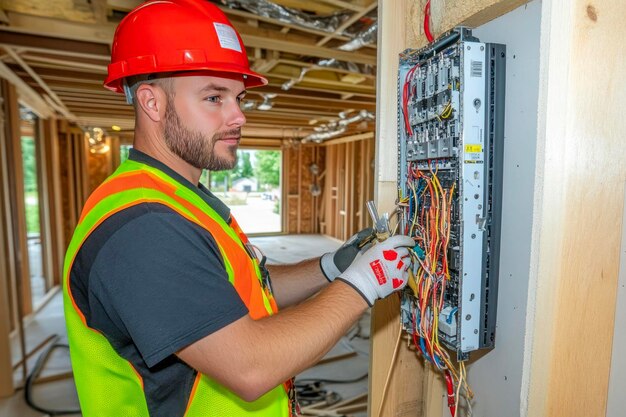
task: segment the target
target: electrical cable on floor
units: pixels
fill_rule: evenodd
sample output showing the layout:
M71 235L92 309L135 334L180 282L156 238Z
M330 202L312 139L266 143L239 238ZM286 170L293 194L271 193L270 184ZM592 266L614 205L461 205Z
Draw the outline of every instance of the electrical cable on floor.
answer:
M45 364L55 349L60 348L70 349L68 345L63 343L59 343L60 338L57 334L51 341L51 343L41 354L37 360L31 372L27 377L24 388L24 394L25 400L28 406L37 411L51 416L55 416L73 414L79 414L81 413L80 409L68 410L50 410L35 404L32 395L33 386L41 373Z
M299 403L303 406L307 406L324 402L328 406L332 405L342 400L341 395L333 391L327 390L322 388L323 386L322 382L314 382L308 383L296 382L296 390Z
M358 382L368 377L369 373L364 374L359 376L351 379L339 379L319 378L298 378L297 383L321 382L328 383L342 384L343 383L353 383Z

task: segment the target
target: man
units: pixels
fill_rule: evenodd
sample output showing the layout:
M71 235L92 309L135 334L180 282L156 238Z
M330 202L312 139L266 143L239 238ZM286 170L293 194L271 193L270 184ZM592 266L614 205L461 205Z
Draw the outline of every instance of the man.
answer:
M134 148L126 162L94 192L87 202L67 253L64 276L64 299L73 370L84 417L185 416L289 416L298 413L290 378L318 361L374 301L402 288L407 283L408 248L414 244L410 237L394 236L355 257L365 236L357 236L336 252L295 265L270 268L273 282L226 206L198 182L203 169L220 170L233 168L244 118L239 105L248 88L266 84L267 80L249 69L245 49L238 34L217 6L201 0L155 0L141 4L120 23L115 35L106 87L125 94L134 107L136 118ZM278 313L278 307L293 306Z

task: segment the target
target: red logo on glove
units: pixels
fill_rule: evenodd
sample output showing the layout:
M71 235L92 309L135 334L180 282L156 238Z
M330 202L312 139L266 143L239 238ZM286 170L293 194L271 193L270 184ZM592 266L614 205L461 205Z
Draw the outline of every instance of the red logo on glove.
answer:
M396 260L398 255L396 251L394 250L385 250L384 252L383 250L383 255L385 259L385 260L392 261Z
M372 269L378 281L379 285L383 285L387 282L387 278L385 274L384 270L379 259L378 261L378 259L371 262L370 261L370 266Z

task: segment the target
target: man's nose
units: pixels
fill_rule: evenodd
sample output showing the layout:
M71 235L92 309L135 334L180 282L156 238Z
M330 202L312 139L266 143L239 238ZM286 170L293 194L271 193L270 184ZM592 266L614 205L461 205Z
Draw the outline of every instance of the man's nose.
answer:
M236 126L240 127L244 125L246 121L246 118L240 105L239 101L234 101L233 104L229 105L228 109L227 120L227 126Z

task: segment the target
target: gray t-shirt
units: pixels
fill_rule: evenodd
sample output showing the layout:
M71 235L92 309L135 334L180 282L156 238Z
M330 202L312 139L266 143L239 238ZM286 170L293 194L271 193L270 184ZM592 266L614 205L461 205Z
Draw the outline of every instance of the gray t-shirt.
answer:
M70 273L70 286L77 306L85 316L88 326L99 331L106 337L118 354L130 362L143 378L146 398L150 415L168 417L183 416L197 372L181 361L174 353L246 315L249 311L229 281L222 257L213 236L207 231L163 205L156 203L141 203L114 214L97 227L84 243L78 253ZM132 149L129 158L158 168L196 192L226 220L230 219L229 209L203 186L196 187L161 163L138 151Z

